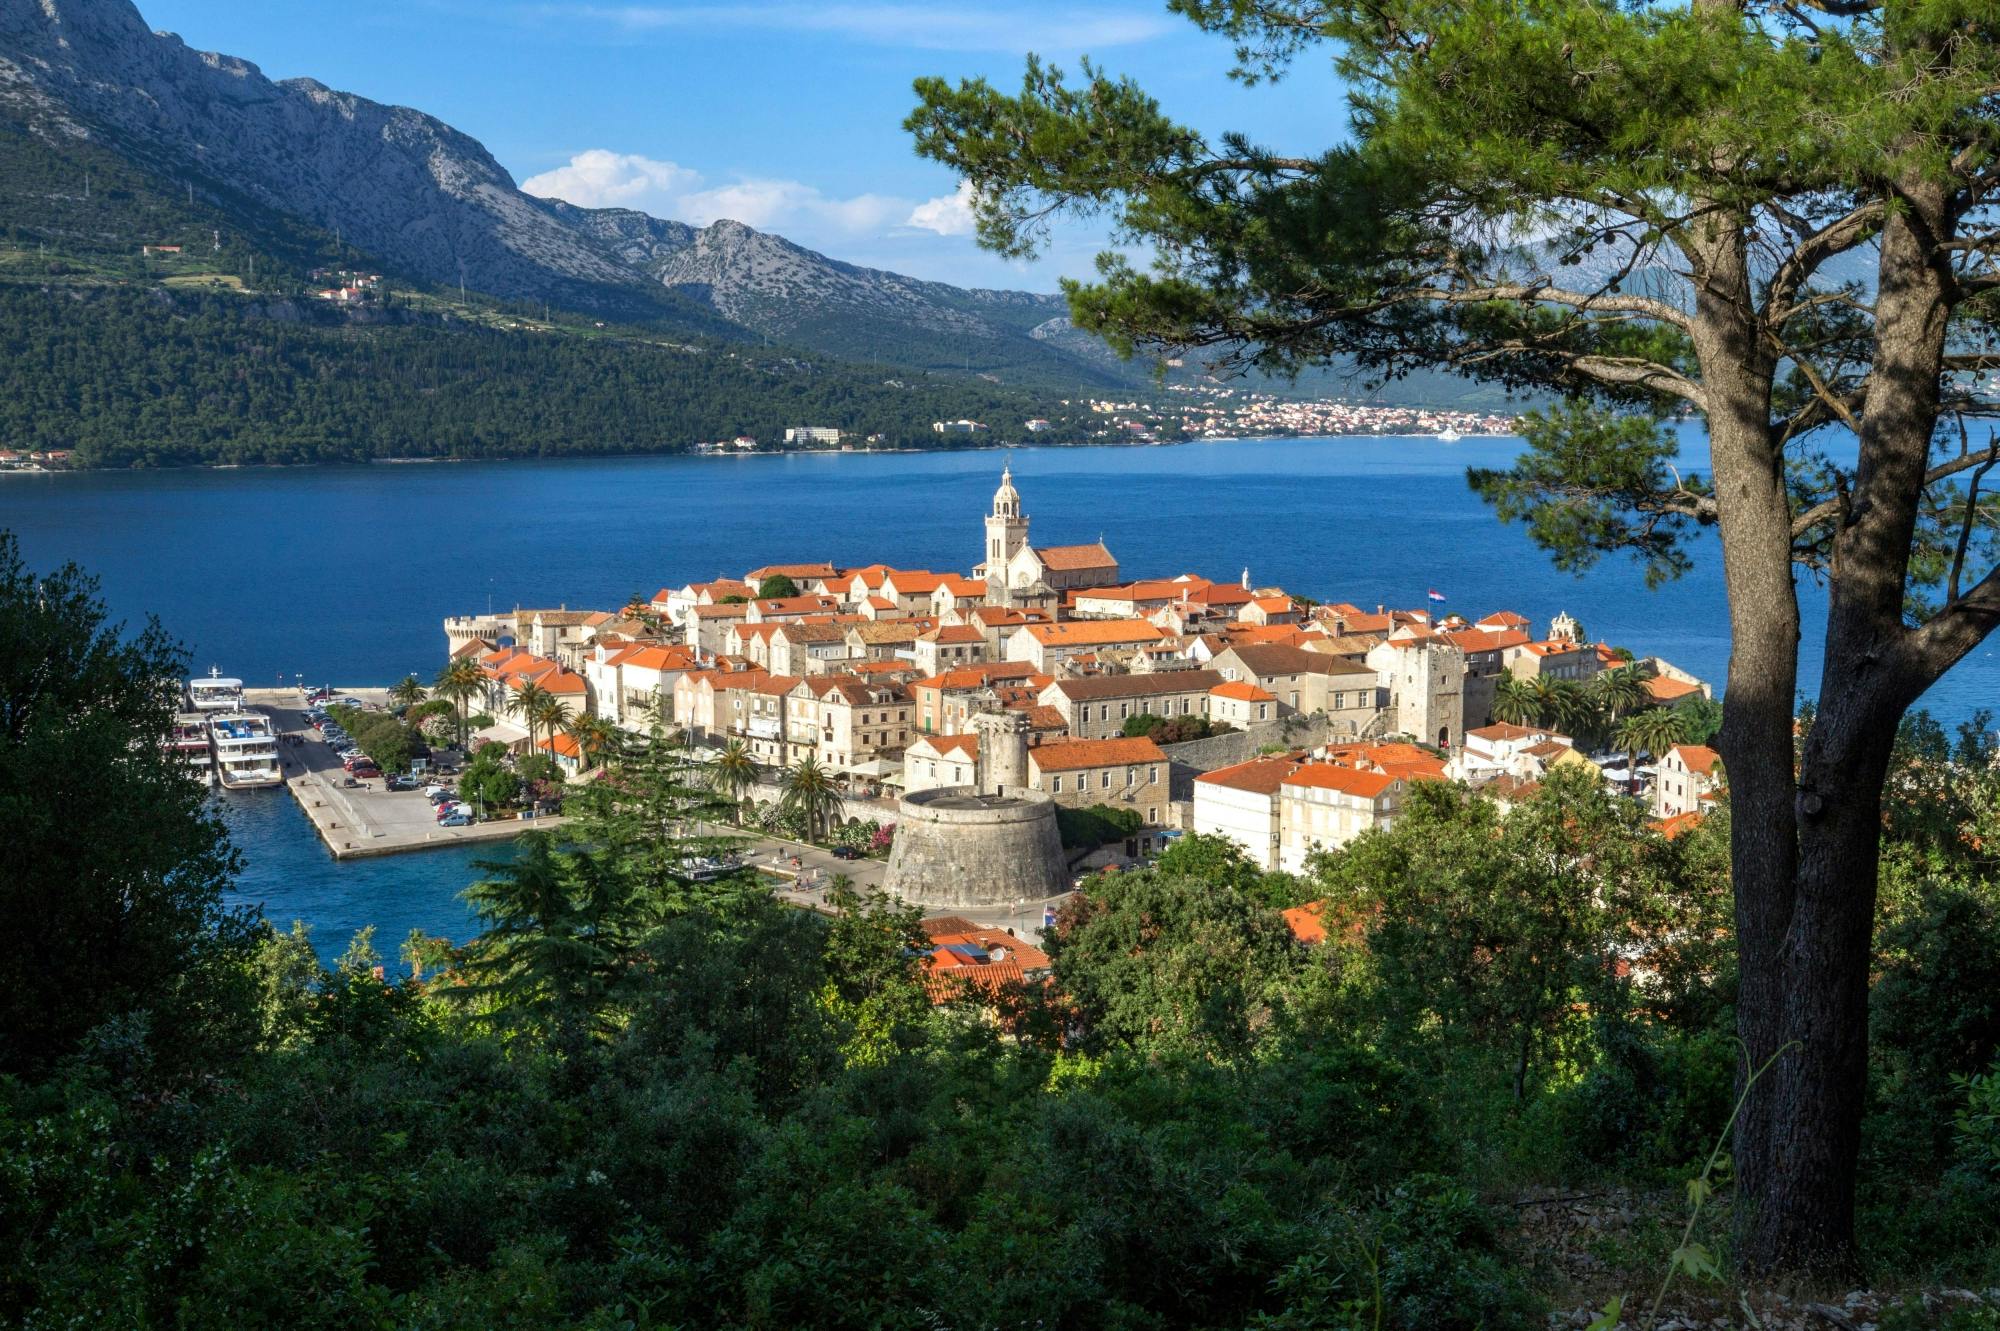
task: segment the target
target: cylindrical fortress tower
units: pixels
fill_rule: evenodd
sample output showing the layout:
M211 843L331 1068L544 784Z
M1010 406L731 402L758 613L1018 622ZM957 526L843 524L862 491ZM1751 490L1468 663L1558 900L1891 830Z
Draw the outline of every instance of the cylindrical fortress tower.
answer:
M1028 736L1030 721L1026 712L994 710L979 713L971 718L978 739L976 788L980 793L998 795L1025 789L1028 784Z
M973 908L1047 900L1070 890L1052 799L1021 784L1009 784L1004 795L967 787L935 788L906 796L899 803L899 817L884 886L902 899L930 906Z

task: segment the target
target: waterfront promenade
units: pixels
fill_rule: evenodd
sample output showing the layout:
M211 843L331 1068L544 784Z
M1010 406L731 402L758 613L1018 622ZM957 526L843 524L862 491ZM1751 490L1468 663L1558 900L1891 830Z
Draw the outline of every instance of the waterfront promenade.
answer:
M346 786L347 775L338 760L309 724L295 690L246 689L246 701L268 712L280 737L280 754L287 788L308 817L323 843L337 860L394 854L458 845L507 842L530 829L559 827L564 820L554 816L532 821L508 819L453 828L437 826L434 808L421 791L390 792L378 781ZM386 699L382 689L352 689L342 691L365 702L380 703Z

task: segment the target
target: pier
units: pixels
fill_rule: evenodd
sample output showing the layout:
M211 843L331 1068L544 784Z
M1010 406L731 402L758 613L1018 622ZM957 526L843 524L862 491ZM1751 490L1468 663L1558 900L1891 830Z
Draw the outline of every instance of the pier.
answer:
M246 702L268 713L280 738L279 749L285 785L307 816L330 853L339 860L414 852L445 847L508 842L528 830L560 828L564 820L558 815L536 819L505 819L451 828L437 826L434 809L421 790L391 793L380 781L346 787L347 774L307 719L296 689L254 689L245 691ZM362 688L339 691L368 703L385 703L387 690Z

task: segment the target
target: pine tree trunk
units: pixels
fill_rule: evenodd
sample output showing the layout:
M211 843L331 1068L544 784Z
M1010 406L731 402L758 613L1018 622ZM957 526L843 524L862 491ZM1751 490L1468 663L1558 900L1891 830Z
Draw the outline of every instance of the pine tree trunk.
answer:
M1914 651L1903 623L1908 563L1938 412L1937 388L1948 314L1943 272L1932 260L1933 237L1943 233L1943 196L1934 184L1917 178L1901 191L1906 210L1889 216L1882 233L1874 358L1851 493L1835 533L1819 709L1797 764L1794 814L1781 825L1796 847L1796 872L1786 882L1762 846L1778 797L1778 772L1759 768L1757 813L1736 807L1734 855L1742 975L1738 1022L1753 1069L1777 1058L1749 1096L1737 1145L1744 1194L1738 1260L1749 1272L1845 1278L1858 1270L1853 1225L1861 1124L1866 1097L1868 978L1877 885L1883 787L1898 725L1907 708L1950 662ZM1733 792L1739 787L1737 749L1723 749ZM1735 663L1725 725L1735 721Z
M1895 728L1893 719L1861 716L1837 704L1815 721L1811 757L1801 772L1798 867L1791 918L1778 955L1779 1005L1753 1028L1778 1056L1751 1096L1759 1126L1753 1180L1746 1180L1738 1259L1746 1270L1844 1279L1858 1272L1853 1226L1861 1122L1866 1098L1868 977L1879 853L1881 790ZM1738 1141L1739 1157L1751 1144Z

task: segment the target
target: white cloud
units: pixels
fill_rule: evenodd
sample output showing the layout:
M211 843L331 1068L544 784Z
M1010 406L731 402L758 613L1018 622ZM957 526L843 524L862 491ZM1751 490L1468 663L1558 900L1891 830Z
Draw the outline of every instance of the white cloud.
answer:
M544 5L537 11L549 17L593 19L633 31L673 28L738 28L831 34L876 45L959 51L1072 52L1151 41L1174 27L1163 14L1115 9L1038 11L1011 5L974 5L875 3L808 5L780 1L775 3L586 5L579 7Z
M971 235L976 227L972 206L974 194L970 181L961 181L955 193L933 198L916 206L905 219L905 226L945 236Z
M756 228L823 236L845 236L877 232L912 214L910 199L870 193L843 198L829 195L809 184L787 179L748 177L710 185L699 172L673 162L603 149L590 149L573 155L567 164L522 180L522 191L538 197L556 198L584 207L626 207L703 226L725 218Z
M647 210L653 205L699 183L699 174L674 163L602 149L591 149L574 155L566 165L531 177L521 182L522 191L539 197L560 199L582 207L626 207Z
M680 203L683 218L700 226L726 217L760 229L779 229L805 221L849 233L874 232L904 214L908 200L866 193L848 198L830 197L811 185L783 179L745 179L686 195Z

